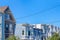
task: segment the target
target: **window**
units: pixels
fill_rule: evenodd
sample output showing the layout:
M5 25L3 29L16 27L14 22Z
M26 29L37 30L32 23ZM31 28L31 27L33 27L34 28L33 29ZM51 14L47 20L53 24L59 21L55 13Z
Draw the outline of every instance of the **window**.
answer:
M22 35L24 35L24 30L22 30Z
M9 14L5 14L5 19L9 19Z
M10 33L13 33L13 29L12 24L9 24L9 27Z
M8 28L8 24L6 24L6 28Z
M8 24L5 23L5 33L8 33L9 32L9 28Z
M30 31L28 31L28 35L30 36Z
M0 29L2 25L0 23Z

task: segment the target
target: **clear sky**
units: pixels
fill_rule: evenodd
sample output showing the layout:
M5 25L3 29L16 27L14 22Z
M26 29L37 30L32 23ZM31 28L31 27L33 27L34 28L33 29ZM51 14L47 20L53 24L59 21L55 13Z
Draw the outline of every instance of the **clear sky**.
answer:
M42 24L51 24L55 25L60 26L60 0L0 0L0 6L9 6L15 18L17 23L24 23L37 24L41 23ZM38 14L33 16L27 17L23 17L25 16L32 15L33 14Z

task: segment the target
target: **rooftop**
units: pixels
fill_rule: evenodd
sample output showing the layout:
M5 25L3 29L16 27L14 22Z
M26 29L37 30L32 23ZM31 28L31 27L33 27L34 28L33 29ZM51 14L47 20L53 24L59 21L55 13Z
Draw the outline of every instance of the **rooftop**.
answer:
M9 7L7 6L3 6L1 7L0 8L0 12L4 13L4 11Z
M1 7L0 8L0 12L4 14L6 13L9 14L10 18L14 23L15 21L15 20L8 6L3 6Z

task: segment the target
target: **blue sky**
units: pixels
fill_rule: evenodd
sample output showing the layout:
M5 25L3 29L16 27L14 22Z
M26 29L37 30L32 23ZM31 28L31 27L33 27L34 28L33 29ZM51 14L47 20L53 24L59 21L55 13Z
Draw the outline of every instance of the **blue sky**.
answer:
M60 4L60 0L0 0L0 6L9 6L15 18L17 23L24 23L37 24L41 23L42 24L51 24L55 25L60 26ZM32 17L20 18L22 17L33 14L35 14L35 13L39 15L30 16ZM57 22L58 20L59 22Z

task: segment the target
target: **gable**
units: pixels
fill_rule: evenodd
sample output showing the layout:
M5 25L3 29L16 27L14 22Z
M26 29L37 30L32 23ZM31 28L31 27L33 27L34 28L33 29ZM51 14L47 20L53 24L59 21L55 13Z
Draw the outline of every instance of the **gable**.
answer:
M0 7L0 12L4 13L2 14L7 14L5 13L9 14L10 20L13 20L11 21L15 22L15 20L8 6L2 6L4 7Z
M2 6L4 7L0 7L0 12L4 13L4 12L8 6Z

